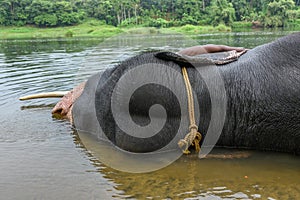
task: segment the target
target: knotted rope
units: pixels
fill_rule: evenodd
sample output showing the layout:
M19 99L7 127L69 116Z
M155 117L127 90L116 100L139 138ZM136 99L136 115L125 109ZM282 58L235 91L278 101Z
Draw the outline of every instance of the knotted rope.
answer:
M188 100L188 109L190 125L189 128L189 132L184 138L184 139L179 140L178 145L182 150L184 154L189 154L190 152L188 149L190 145L195 146L196 152L199 152L200 150L200 142L202 137L200 133L198 131L198 126L197 126L195 121L194 106L194 102L192 89L187 72L186 67L183 67L182 70L184 80L186 88Z

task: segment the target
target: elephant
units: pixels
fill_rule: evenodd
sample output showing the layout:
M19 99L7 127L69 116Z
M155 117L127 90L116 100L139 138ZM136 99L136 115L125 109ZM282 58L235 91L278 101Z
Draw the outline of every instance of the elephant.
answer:
M236 48L226 48L222 46L209 46L205 48L197 46L183 50L175 54L171 52L146 52L128 59L113 67L94 75L86 82L75 88L62 99L53 110L53 114L60 114L71 120L75 127L86 129L93 134L101 129L107 139L120 148L132 152L151 152L164 147L170 143L180 129L188 129L189 122L182 127L181 123L188 121L189 115L187 96L181 71L183 67L186 68L192 90L192 98L195 102L194 110L198 131L202 134L201 144L208 135L208 130L213 119L224 114L224 120L216 146L232 148L283 152L300 155L300 31L280 38L272 42L247 50ZM198 62L197 54L212 53L229 50L236 50L238 58L220 65ZM119 125L125 117L124 123L133 124L139 127L146 127L155 122L159 123L160 128L154 135L135 137L127 132ZM222 79L214 85L220 85L225 91L219 95L218 91L212 94L210 87L205 76L199 70L208 70L213 67ZM219 112L220 105L225 105L223 114ZM144 69L139 73L132 73L136 69ZM97 124L97 130L92 130L93 124ZM135 85L137 81L141 82L139 88ZM172 87L176 89L176 94L172 91ZM114 117L120 117L120 123ZM113 105L119 107L114 111ZM146 81L152 76L152 81ZM156 69L155 73L150 70ZM185 136L181 134L179 138ZM123 82L119 83L122 78Z

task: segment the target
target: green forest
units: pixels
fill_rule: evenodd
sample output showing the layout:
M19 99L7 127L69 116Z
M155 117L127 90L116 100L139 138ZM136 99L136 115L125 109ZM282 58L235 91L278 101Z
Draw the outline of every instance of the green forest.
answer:
M300 24L300 0L202 0L106 0L66 0L62 1L56 0L0 0L0 25L5 26L18 26L31 25L41 27L56 27L74 25L79 24L86 20L91 18L99 20L104 24L120 27L142 26L143 27L173 27L187 25L211 25L216 26L220 24L233 27L245 26L278 27L282 27Z

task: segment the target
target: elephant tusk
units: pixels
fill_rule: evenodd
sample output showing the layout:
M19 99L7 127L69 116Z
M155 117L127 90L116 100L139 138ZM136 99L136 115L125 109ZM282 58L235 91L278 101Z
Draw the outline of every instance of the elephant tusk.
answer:
M41 93L25 96L19 98L19 100L24 101L22 100L27 100L41 98L55 98L62 97L68 93L70 91L57 91L53 92L49 92Z

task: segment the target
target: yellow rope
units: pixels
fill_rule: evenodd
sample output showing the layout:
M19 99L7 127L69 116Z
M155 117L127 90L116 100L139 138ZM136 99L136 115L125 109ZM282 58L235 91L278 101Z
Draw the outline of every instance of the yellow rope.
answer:
M195 121L194 106L194 102L191 84L190 83L187 71L185 67L183 67L182 70L184 80L186 88L188 100L188 108L190 125L189 128L189 133L182 139L178 142L179 147L182 149L184 154L189 154L190 152L188 149L190 145L195 146L196 152L199 152L200 150L200 142L202 137L200 133L198 131L198 126L197 126Z

